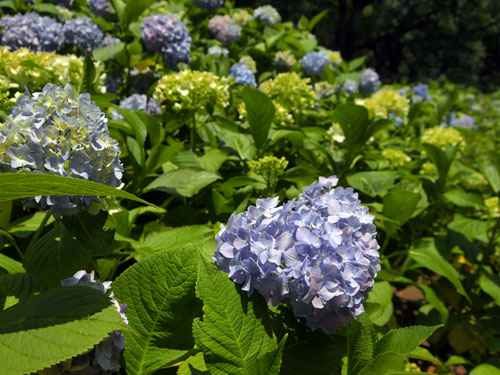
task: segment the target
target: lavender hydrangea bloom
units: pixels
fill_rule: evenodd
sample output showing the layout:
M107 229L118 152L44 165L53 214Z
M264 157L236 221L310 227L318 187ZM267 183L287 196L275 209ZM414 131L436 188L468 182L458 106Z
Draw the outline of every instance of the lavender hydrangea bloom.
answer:
M112 15L111 14L110 10L111 6L108 0L87 0L87 1L89 8L96 16L101 17L105 19L110 17Z
M475 118L465 114L461 114L458 118L454 112L452 112L447 116L446 120L447 122L442 124L441 126L446 127L458 127L468 129L472 129L474 126L475 122Z
M120 354L123 350L125 346L125 339L120 331L114 331L106 338L94 347L91 354L91 367L99 373L103 371L117 372L120 368L119 362ZM79 285L87 285L103 293L108 294L113 304L123 319L124 323L129 324L125 312L127 308L126 304L119 304L114 297L113 291L109 293L111 286L111 282L101 282L94 279L94 272L88 273L83 270L75 273L73 277L60 281L63 287Z
M214 45L207 50L207 55L210 55L220 57L228 57L229 53L229 50L225 48L215 45Z
M224 5L224 0L193 0L193 3L199 7L204 9L215 10L216 10Z
M92 50L99 47L104 37L104 33L92 21L89 17L83 16L66 21L63 27L63 31L66 42L88 51Z
M245 212L231 216L226 227L222 226L216 237L216 249L213 258L218 268L228 273L231 280L242 285L242 289L250 294L257 289L269 305L276 305L281 301L290 301L296 316L305 318L308 326L313 329L320 328L329 335L338 327L347 325L350 320L364 312L363 303L373 286L376 275L380 269L376 229L366 207L361 206L357 193L350 188L335 187L337 181L336 177L324 178L320 177L319 181L305 188L298 201L292 200L278 207L279 198L260 199Z
M64 88L48 83L41 92L37 92L30 96L28 92L17 100L17 106L12 107L11 114L5 118L5 122L0 124L0 172L26 172L52 174L89 180L115 187L120 185L123 172L123 167L119 160L120 150L117 143L110 138L105 116L91 99L89 94L82 94L72 100L72 90L70 84ZM90 210L93 204L99 202L97 197L87 196L39 196L25 200L25 204L47 210L57 217L76 213L82 207Z
M370 94L375 92L381 84L379 76L373 69L368 68L359 76L359 89L361 93L366 94Z
M431 95L429 93L427 85L423 84L422 84L414 87L413 90L414 95L421 97L422 99L427 101L432 99Z
M100 47L104 47L110 45L120 43L121 41L120 39L112 36L106 36L102 41Z
M268 25L271 25L277 23L281 21L281 17L277 10L273 7L269 5L265 5L257 8L254 10L253 17L255 19L259 19Z
M403 118L400 117L395 115L394 113L389 113L389 114L388 118L395 121L395 125L396 127L400 127L403 123L404 122Z
M144 19L141 25L142 34L142 38L146 46L152 50L161 54L166 64L173 70L179 62L190 63L190 58L191 38L187 29L183 22L171 15L157 14L152 14Z
M358 86L357 82L351 79L347 79L340 85L339 90L342 92L344 92L350 95L358 91Z
M241 35L241 27L234 22L230 17L226 15L222 16L221 15L217 15L210 20L208 25L209 29L216 39L223 43L231 43L236 41L240 39Z
M150 98L149 103L146 95L134 94L122 100L119 105L121 108L130 109L134 109L139 110L151 115L161 113L161 108L153 97ZM111 115L112 119L123 119L123 117L118 111L114 110Z
M245 85L249 85L255 88L257 85L254 73L251 70L245 63L240 62L234 64L231 66L229 76L234 77L237 83Z
M19 14L12 16L5 16L0 19L0 27L5 27L0 32L0 36L1 44L12 50L16 50L23 47L26 47L33 51L39 51L52 52L57 50L64 44L64 36L62 30L62 25L51 18L40 16L38 13L32 12L23 15Z
M303 58L299 60L300 63L305 72L309 75L316 75L320 74L324 72L324 66L330 64L330 61L327 55L323 50L319 52L308 52Z

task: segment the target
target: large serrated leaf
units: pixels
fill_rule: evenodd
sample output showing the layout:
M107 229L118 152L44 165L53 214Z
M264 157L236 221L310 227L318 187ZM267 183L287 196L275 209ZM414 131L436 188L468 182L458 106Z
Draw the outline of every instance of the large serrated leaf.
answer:
M256 294L249 298L228 277L226 273L219 271L213 266L200 259L199 275L196 290L197 296L204 301L203 312L203 321L197 318L192 326L196 344L204 354L206 364L211 374L225 374L229 375L240 374L277 374L277 372L271 372L276 366L268 360L270 353L276 353L278 346L269 324L267 308L261 296ZM256 361L260 362L259 366L255 367Z
M0 268L1 268L5 269L8 273L12 274L19 273L24 273L25 271L23 265L19 262L5 255L0 253Z
M410 191L400 190L396 190L390 192L383 197L383 214L388 217L398 222L401 226L405 224L412 216L415 210L420 199L420 195Z
M359 172L354 174L347 177L347 180L350 186L357 190L361 191L369 196L374 197L377 195L382 196L386 193L389 188L393 186L395 181L397 177L396 173L389 171L368 171L366 172Z
M10 308L0 312L0 374L5 375L22 375L40 370L87 351L113 331L126 328L115 307L111 305L109 297L95 289L85 286L75 286L55 289L27 298Z
M348 368L347 375L356 375L373 360L374 347L376 339L376 335L371 322L365 314L359 316L347 326L348 352Z
M145 191L156 190L178 194L185 197L192 197L200 190L221 178L221 177L211 172L189 168L184 168L182 169L172 170L163 174L151 182L145 189Z
M497 275L492 274L488 275L482 275L479 279L479 285L484 292L491 296L498 306L500 306L500 277Z
M270 128L275 115L275 109L274 105L267 95L256 89L247 86L243 89L242 96L245 103L250 130L256 146L260 150L265 150Z
M387 375L391 369L394 373L400 372L404 370L404 361L406 357L403 355L391 353L385 353L378 356L358 373L354 373L357 375Z
M30 275L23 273L16 274L12 274L0 275L0 298L3 296L13 296L19 299L23 299L28 297L35 293L41 291L42 287L40 283L37 279Z
M407 355L417 348L421 342L427 339L432 333L438 329L441 325L435 326L414 326L392 330L382 337L375 345L374 352L374 356L378 356L384 353L391 353Z
M201 315L201 308L200 303L195 296L195 287L197 271L198 247L184 247L157 253L132 266L119 276L113 284L113 290L118 301L128 305L127 316L131 330L125 333L127 345L124 354L128 374L147 374L161 367L178 362L188 355L194 344L191 329L193 318Z

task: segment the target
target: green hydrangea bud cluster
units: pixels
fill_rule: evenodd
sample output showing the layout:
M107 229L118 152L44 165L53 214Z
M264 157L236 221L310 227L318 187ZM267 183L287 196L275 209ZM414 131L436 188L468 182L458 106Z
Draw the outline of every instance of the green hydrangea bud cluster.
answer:
M382 154L389 162L392 166L397 167L401 167L407 164L411 159L407 154L402 151L394 149L383 149Z
M257 66L255 61L252 57L248 55L245 55L240 58L239 62L244 63L254 74L257 72Z
M163 104L177 112L194 112L200 109L205 109L208 102L216 108L226 108L229 104L229 80L224 77L220 77L208 72L186 70L173 74L169 74L162 77L159 81L153 95L156 100L159 104Z
M245 9L238 9L231 17L234 23L235 23L240 26L244 26L254 17Z
M334 86L330 83L326 81L320 81L314 84L314 89L316 96L317 99L322 99L330 97L334 92Z
M262 177L266 182L268 193L272 192L278 181L279 176L283 174L285 170L288 165L288 161L283 157L279 159L274 156L265 156L255 161L249 161L248 164L249 167L252 172Z
M331 63L335 66L339 65L342 61L342 59L341 55L339 51L325 50L326 54Z
M369 111L377 116L388 118L391 114L396 117L404 117L409 113L410 105L409 101L407 97L399 94L397 90L385 88L372 95L371 97L364 99L360 99L356 101L357 104L365 106Z
M274 59L274 63L278 66L288 68L293 67L296 63L297 61L295 57L291 51L287 50L283 51L280 51L276 52Z
M9 81L6 77L0 76L0 110L5 109L7 109L4 107L8 107L7 102L8 104L10 94L9 91Z
M428 129L423 135L421 139L421 143L428 143L440 148L444 148L445 149L459 144L463 145L465 141L460 132L455 129L451 127L447 128L436 126Z

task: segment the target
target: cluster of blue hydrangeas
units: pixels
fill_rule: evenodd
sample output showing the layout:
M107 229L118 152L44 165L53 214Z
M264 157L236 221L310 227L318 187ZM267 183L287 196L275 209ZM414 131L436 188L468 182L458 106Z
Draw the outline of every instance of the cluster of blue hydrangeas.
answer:
M252 71L248 66L248 65L242 62L238 62L231 66L229 76L234 77L237 83L244 85L249 85L255 88L257 85L254 73Z
M318 52L308 52L303 58L299 60L300 63L305 72L309 75L316 75L320 74L324 72L324 66L330 64L330 61L327 55L323 50Z
M28 172L60 175L89 180L115 187L120 185L123 172L123 167L119 159L120 149L116 141L110 138L105 115L92 101L89 94L81 94L76 99L72 99L72 89L69 84L64 88L48 83L41 92L36 92L31 97L28 93L17 100L17 106L12 107L11 113L0 126L0 172ZM24 203L29 206L34 206L50 212L57 217L76 213L82 207L90 210L93 203L98 202L98 198L90 196L47 196L31 198Z
M241 27L234 22L229 16L225 15L216 15L210 20L208 25L209 29L216 39L223 43L231 43L236 41L240 39L241 35Z
M152 50L161 54L165 63L174 70L179 62L190 63L191 38L187 29L183 22L171 15L157 14L152 14L144 19L141 25L142 34L142 38L146 46Z
M224 5L224 0L192 0L194 4L201 8L206 9L212 10L216 10Z
M440 125L443 127L458 127L467 129L471 129L474 127L475 123L475 118L465 114L463 114L458 117L457 116L454 112L452 112L447 116L445 116L445 122Z
M359 89L361 93L366 94L370 94L375 92L381 84L379 76L373 69L367 68L362 73L359 78Z
M63 27L63 31L66 43L69 43L85 50L90 51L96 48L100 47L101 43L104 38L104 34L94 22L87 16L83 16L72 19L66 21Z
M51 18L40 16L38 13L32 12L23 15L19 14L12 16L5 16L0 19L0 27L4 27L0 32L0 38L1 44L11 50L16 50L23 47L28 48L33 51L37 51L52 52L57 50L64 44L64 36L62 30L62 25Z
M376 275L380 268L376 228L373 224L374 217L368 213L368 208L362 206L357 194L350 188L334 187L337 183L337 177L321 178L305 189L297 201L293 200L278 207L279 198L260 199L245 212L231 216L226 227L222 226L216 237L216 249L213 258L218 268L228 273L231 280L242 285L242 289L250 294L257 289L269 305L276 305L281 301L290 301L296 316L305 318L308 326L313 329L320 329L329 334L339 327L347 325L349 321L364 311L362 304L373 286Z
M107 337L93 348L91 355L91 359L88 369L92 368L98 375L104 371L109 372L118 372L120 368L119 361L120 355L125 346L125 339L120 331L114 331ZM60 284L64 287L83 285L89 286L99 291L108 295L125 323L128 324L128 320L125 314L127 308L126 304L119 304L115 298L113 292L110 292L111 285L110 281L104 283L94 279L94 272L88 273L83 270L75 273L73 277L62 280Z
M223 47L222 47L215 45L208 49L207 54L208 55L220 57L228 57L229 53L229 50Z
M350 95L356 93L358 90L358 86L357 82L352 79L346 79L339 87L339 91L342 92L344 92Z
M281 21L281 17L277 10L272 6L268 5L267 5L256 8L253 13L253 18L255 19L259 19L268 25L271 25L277 23Z
M157 114L161 113L161 108L153 97L148 100L147 96L143 94L134 94L120 101L119 106L122 108L139 110L151 115ZM116 110L114 110L111 115L112 119L123 119L123 116Z
M89 8L96 16L100 17L105 19L110 17L112 15L111 14L110 10L111 6L108 0L87 0Z
M395 123L394 123L396 127L400 127L404 122L403 118L400 117L395 115L394 113L389 113L388 118L395 121Z
M429 93L427 85L423 84L422 84L414 87L413 90L414 95L419 97L423 100L428 101L432 99L431 95Z

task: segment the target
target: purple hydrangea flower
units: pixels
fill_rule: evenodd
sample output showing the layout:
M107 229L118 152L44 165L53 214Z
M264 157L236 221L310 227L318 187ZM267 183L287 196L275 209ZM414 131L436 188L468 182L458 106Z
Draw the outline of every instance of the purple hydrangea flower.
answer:
M76 99L72 99L72 89L69 84L64 88L48 83L42 91L22 96L17 100L17 106L12 107L11 113L0 126L0 172L26 172L52 174L89 180L115 187L120 185L123 172L123 167L119 159L120 151L117 142L110 138L105 115L92 101L89 94L81 94ZM99 202L98 197L88 196L38 196L25 201L26 206L34 206L50 212L57 217L74 214L82 207L90 210L92 205Z
M344 92L350 95L351 94L353 94L358 91L358 86L357 82L351 79L347 79L340 85L339 90L342 92Z
M156 100L152 97L148 100L146 95L142 94L134 94L122 100L119 105L122 108L139 110L151 115L157 114L161 113L161 107L157 104ZM123 117L118 111L114 110L111 115L112 119L123 119Z
M303 58L299 60L300 63L305 72L309 75L316 75L320 74L324 72L324 66L330 64L330 61L327 55L323 50L319 52L308 52Z
M373 224L373 216L368 214L368 208L362 206L357 194L350 188L335 187L338 181L336 177L324 178L320 177L319 181L305 188L297 201L293 200L278 207L279 198L260 199L245 212L232 215L227 223L216 236L216 249L213 258L218 268L227 273L230 280L243 285L242 289L250 294L257 289L269 305L276 305L281 301L290 301L296 316L305 318L308 326L313 329L320 328L329 335L338 327L347 325L350 320L364 312L363 303L373 286L376 275L380 268L376 230Z
M125 346L125 339L120 331L114 331L106 338L98 344L94 346L92 353L91 367L98 373L106 371L113 372L117 372L120 368L119 361L120 355ZM72 277L61 281L61 285L64 287L79 285L87 285L103 293L108 294L113 304L123 319L124 323L129 324L125 313L127 308L126 304L119 304L115 298L113 292L110 292L111 285L110 281L102 283L98 280L94 280L94 270L90 274L83 270L75 273Z
M83 16L66 21L63 27L63 31L66 42L88 51L92 50L99 47L104 37L104 33L92 21L89 17Z
M427 85L423 84L422 84L414 87L413 90L414 95L421 97L422 100L426 100L427 101L432 99L431 95L429 93Z
M471 116L465 114L461 114L458 118L454 112L452 112L445 118L446 122L440 125L443 127L458 127L468 129L472 129L474 126L475 122L475 118Z
M229 76L234 77L237 83L244 85L249 85L256 88L257 85L254 73L252 71L246 64L242 62L238 62L231 66Z
M368 68L359 76L359 89L361 93L366 94L370 94L375 92L381 84L379 76L373 69Z
M105 19L110 17L112 15L111 14L110 10L111 6L108 0L87 0L89 8L96 16L100 17Z
M236 41L240 39L241 35L241 27L234 22L230 17L226 15L222 16L218 15L212 18L209 22L209 29L216 39L223 43L231 43Z
M152 14L144 19L141 25L142 34L142 38L146 46L152 50L161 54L166 64L173 70L179 62L190 63L190 58L191 38L187 29L183 22L171 15L157 14Z
M394 113L389 113L389 114L388 118L393 120L395 121L395 125L396 127L400 127L404 122L403 118L400 117L395 115Z
M5 27L0 32L0 36L1 44L11 50L16 50L23 47L28 48L33 51L39 51L52 52L57 50L64 44L64 37L62 29L62 25L51 18L40 16L38 13L32 12L23 15L19 14L12 16L5 16L0 19L0 27Z
M216 10L224 5L224 0L193 0L193 3L199 7L204 9L215 10Z
M268 25L271 25L277 23L281 21L281 17L277 10L272 6L268 5L267 5L256 8L254 11L253 16L254 19L259 19Z
M106 36L102 41L100 47L103 47L108 46L114 44L120 43L121 41L120 39L112 36Z

